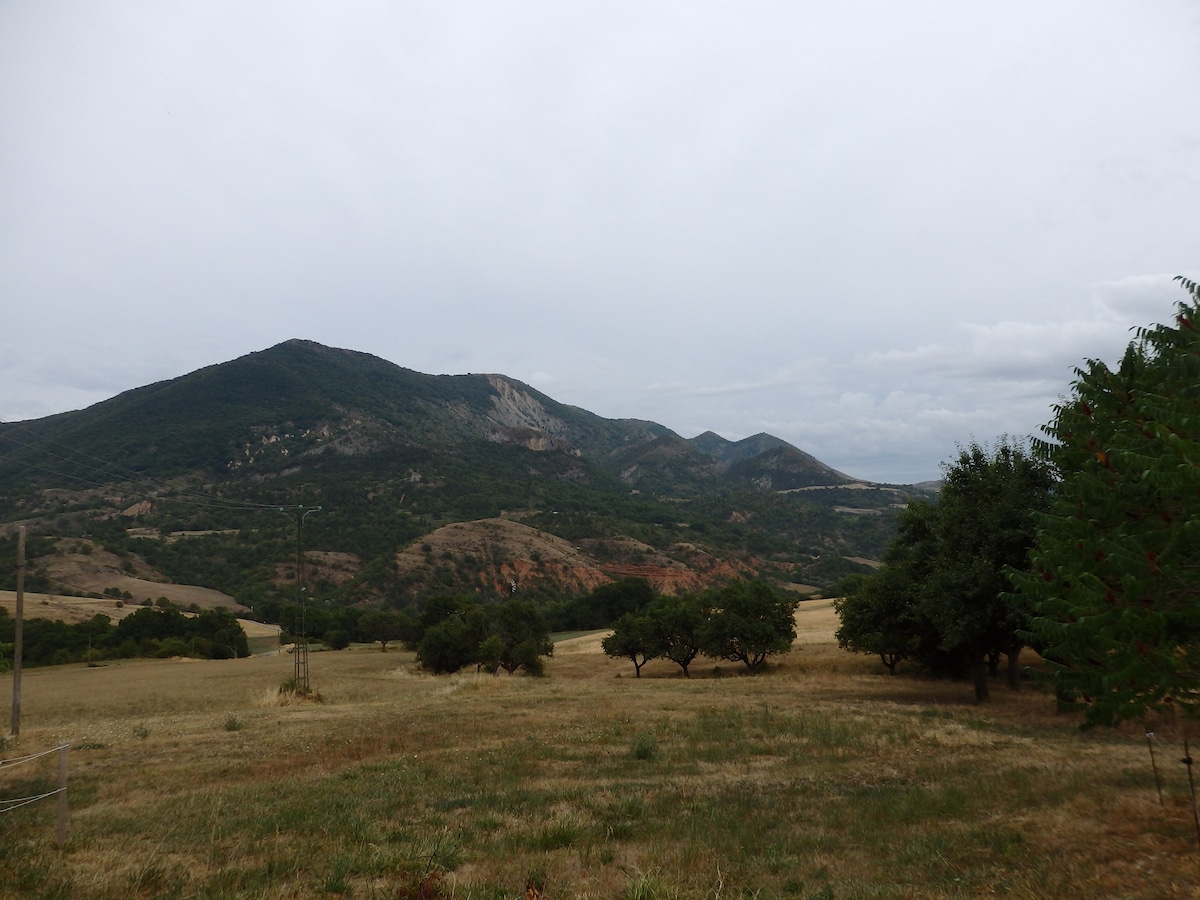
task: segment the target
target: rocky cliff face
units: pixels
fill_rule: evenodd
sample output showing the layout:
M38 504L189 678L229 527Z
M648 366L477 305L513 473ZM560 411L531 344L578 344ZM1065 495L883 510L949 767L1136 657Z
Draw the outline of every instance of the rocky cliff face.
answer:
M567 424L552 414L535 398L522 390L501 375L490 375L486 378L496 393L492 399L493 411L490 417L496 423L507 428L523 428L536 430L553 437L563 437L567 432Z
M488 375L488 382L496 392L492 399L493 408L488 417L490 426L484 432L487 439L494 442L515 444L537 452L557 451L579 456L582 452L567 439L568 425L548 411L540 401L500 375Z

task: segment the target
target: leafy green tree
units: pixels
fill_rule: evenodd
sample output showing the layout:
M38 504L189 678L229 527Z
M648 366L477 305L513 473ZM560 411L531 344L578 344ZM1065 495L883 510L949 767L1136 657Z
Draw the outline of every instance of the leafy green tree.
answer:
M1115 371L1096 359L1077 369L1071 396L1056 406L1053 420L1043 430L1050 440L1037 443L1036 449L1062 476L1049 514L1043 517L1030 572L1013 574L1018 593L1035 611L1029 632L1056 669L1060 689L1088 701L1085 724L1111 725L1174 708L1193 718L1200 713L1200 520L1196 510L1200 491L1200 286L1180 277L1189 299L1179 304L1173 324L1139 329Z
M598 586L588 595L578 600L575 625L580 630L608 627L624 614L638 612L645 609L656 596L653 586L643 578L627 577L614 582Z
M661 655L661 645L650 617L646 614L625 613L613 624L613 633L602 639L601 646L605 654L611 657L628 659L635 665L635 677L640 678L640 670L647 661Z
M499 673L501 660L504 650L504 642L500 635L492 634L478 645L476 656L476 663L477 671L488 671L495 675Z
M718 591L712 597L712 611L699 636L700 651L710 657L743 663L751 673L758 671L770 656L790 650L796 636L794 615L799 600L778 594L765 581L736 579Z
M452 617L426 629L417 647L417 661L434 674L453 673L476 661L481 642L461 617Z
M386 652L388 643L402 639L404 632L404 620L400 613L393 611L382 611L374 610L363 614L360 618L358 625L360 634L367 640L381 643L381 652Z
M470 665L483 664L481 648L492 632L491 615L483 606L472 601L442 597L432 611L427 607L428 621L436 617L441 619L426 626L417 645L417 660L422 666L435 674L452 673ZM494 655L493 645L486 649Z
M513 598L496 607L492 616L492 633L502 639L498 657L499 665L511 675L517 668L524 668L527 673L540 676L544 670L543 657L553 656L554 648L544 620L536 605L531 601Z
M883 568L835 604L843 622L836 635L841 646L854 651L876 654L892 672L902 659L916 659L938 674L972 675L977 700L988 699L989 662L1007 655L1011 688L1019 685L1019 659L1027 617L1026 605L1010 596L1006 572L1025 569L1036 530L1036 513L1046 508L1053 479L1051 468L1029 454L1020 444L1002 438L990 450L976 443L960 449L957 460L944 465L945 480L937 504L913 500L899 519L896 535L885 554Z
M209 639L214 645L209 655L213 658L244 658L250 655L248 642L244 631L233 613L227 609L209 609L193 617L183 617L184 628L180 636L186 639L194 636Z
M835 635L841 647L852 652L878 655L883 664L893 676L902 661L917 655L919 645L917 608L913 590L916 582L903 570L903 561L898 550L901 546L898 542L886 566L875 577L858 579L847 583L844 595L834 600L833 604L841 623ZM902 524L900 534L904 533Z
M937 632L921 611L921 588L927 581L937 558L936 505L924 500L912 500L898 518L896 534L884 553L882 568L872 576L842 579L845 594L833 603L842 623L835 635L841 647L854 652L877 655L893 675L901 661L914 658L936 670L944 670Z
M1025 570L1036 535L1036 516L1047 508L1054 479L1051 468L1029 454L1021 445L1002 438L990 451L975 443L960 450L956 463L944 467L945 479L937 507L935 523L938 541L936 561L923 588L922 609L939 634L941 649L963 655L972 673L977 701L988 699L988 658L995 653L1003 653L1009 661L1009 687L1019 688L1019 658L1024 642L1021 636L1029 622L1026 605L1013 596L1006 572Z
M168 637L159 643L154 655L158 658L185 657L189 655L189 644L181 638L175 637Z
M708 611L702 597L689 592L676 595L661 595L652 602L646 614L651 626L653 642L657 650L656 654L679 665L685 677L690 677L689 666L699 654L701 634L708 617Z
M323 639L324 643L332 650L341 650L347 648L350 644L350 637L347 632L339 628L332 628L325 632Z

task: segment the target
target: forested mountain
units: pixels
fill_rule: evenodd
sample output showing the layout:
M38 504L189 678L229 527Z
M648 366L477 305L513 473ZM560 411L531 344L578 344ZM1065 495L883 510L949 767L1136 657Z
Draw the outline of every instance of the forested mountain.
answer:
M820 586L857 565L846 558L877 558L893 530L894 513L911 489L859 484L780 439L764 434L733 443L709 432L687 441L661 424L633 419L607 419L562 403L504 375L428 376L359 352L296 340L123 394L83 410L25 422L0 424L0 529L10 533L18 522L46 538L89 538L151 567L165 579L217 588L250 605L279 600L292 591L300 511L288 507L322 508L304 516L302 545L316 588L333 603L407 603L438 591L486 594L519 588L548 602L610 579L640 574L667 591L743 573ZM479 540L480 520L520 523L524 542ZM559 566L564 541L578 557ZM52 558L41 569L53 581ZM454 523L467 539L456 545Z

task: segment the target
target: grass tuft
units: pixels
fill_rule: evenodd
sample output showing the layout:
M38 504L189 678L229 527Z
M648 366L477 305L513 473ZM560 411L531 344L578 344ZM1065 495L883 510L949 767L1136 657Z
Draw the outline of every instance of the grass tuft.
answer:
M646 761L655 760L659 755L659 746L656 736L651 732L643 731L634 736L630 749L630 755L633 759Z

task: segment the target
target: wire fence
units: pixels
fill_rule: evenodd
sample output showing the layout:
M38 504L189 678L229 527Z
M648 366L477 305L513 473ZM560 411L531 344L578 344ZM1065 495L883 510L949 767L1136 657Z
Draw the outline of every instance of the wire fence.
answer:
M13 798L0 798L0 814L6 813L51 797L57 797L58 816L57 839L58 849L63 849L66 839L67 752L70 744L63 744L48 750L20 757L0 760L0 772L23 764L32 762L52 754L58 754L58 784L55 789L29 796Z

